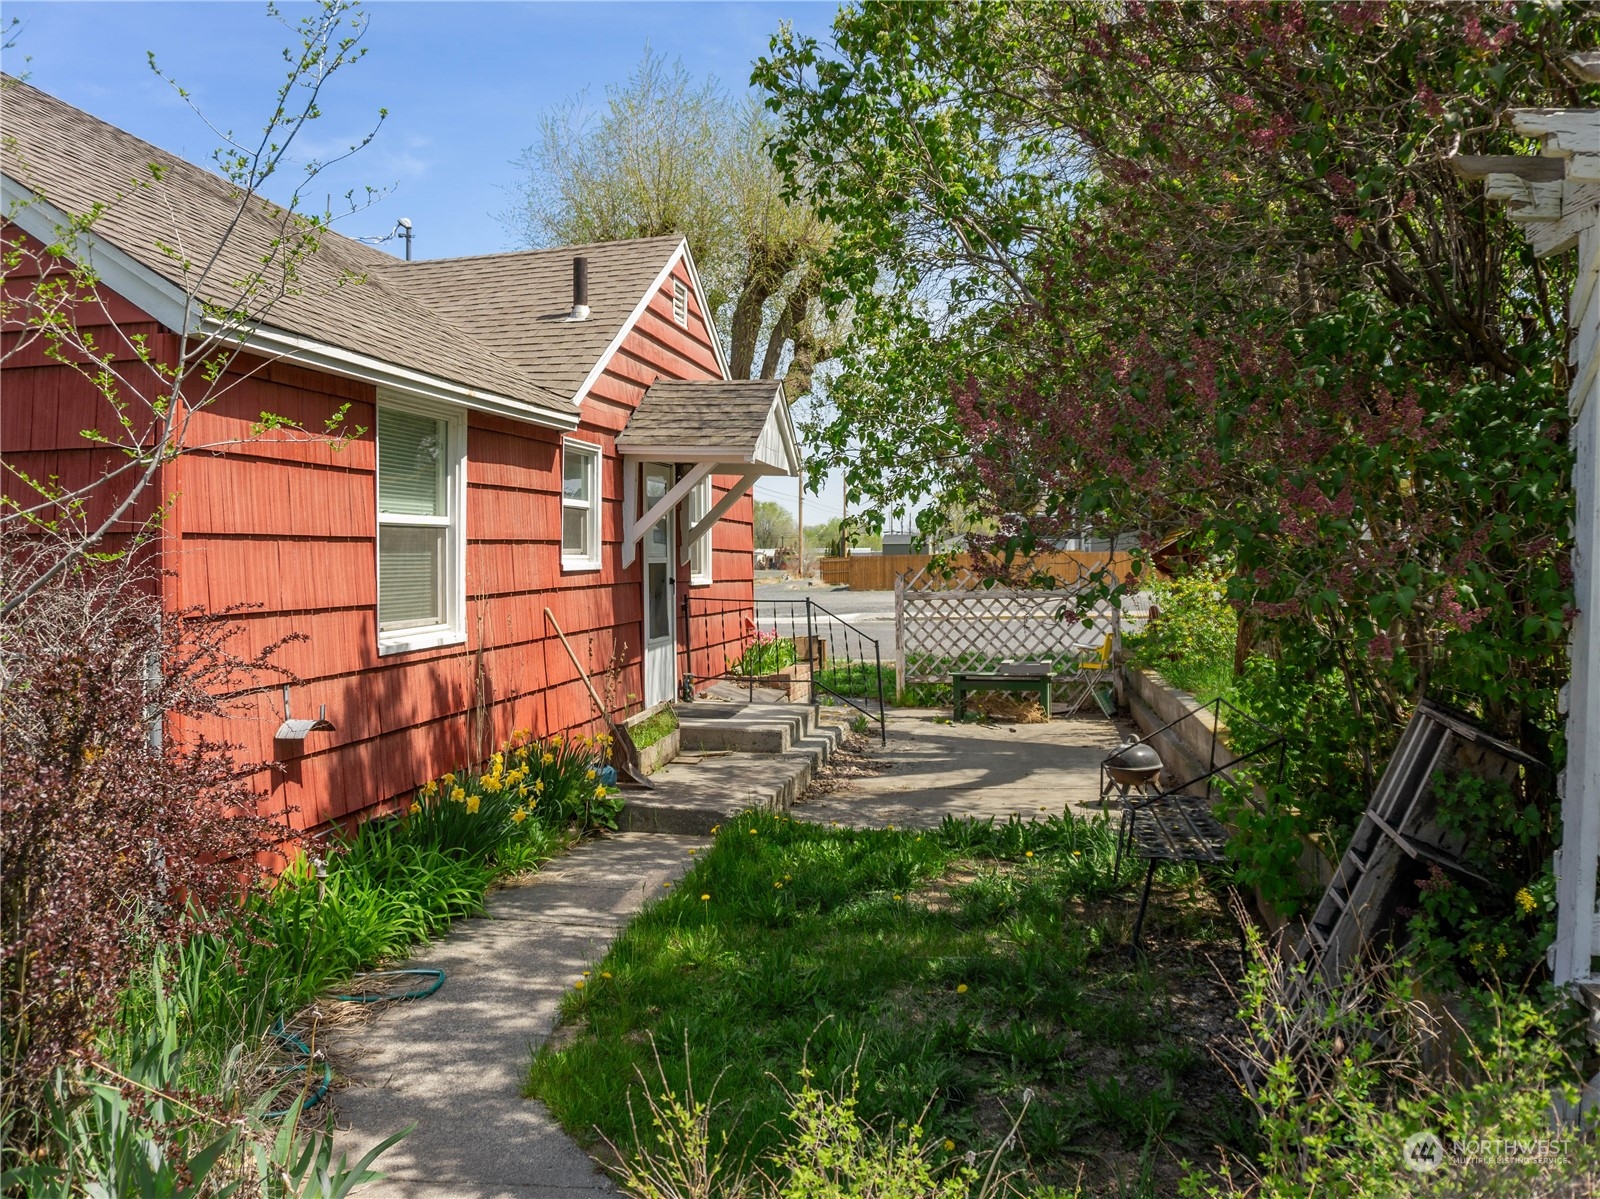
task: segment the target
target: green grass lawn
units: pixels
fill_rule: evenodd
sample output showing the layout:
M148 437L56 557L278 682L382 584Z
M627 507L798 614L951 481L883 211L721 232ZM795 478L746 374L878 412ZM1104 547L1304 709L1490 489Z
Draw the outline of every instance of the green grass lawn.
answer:
M1207 957L1237 970L1232 928L1190 870L1161 874L1147 927L1148 960L1125 951L1136 902L1133 864L1111 880L1114 830L1104 823L1069 818L1000 826L949 821L939 831L854 831L749 814L728 825L686 878L640 914L564 1003L562 1032L534 1057L528 1086L580 1140L604 1136L626 1151L633 1143L627 1100L644 1117L640 1079L661 1090L654 1053L669 1086L681 1093L690 1067L699 1098L716 1084L712 1130L751 1166L762 1163L786 1134L787 1088L797 1087L804 1066L824 1088L857 1074L859 1112L876 1123L922 1121L936 1158L954 1160L998 1145L1029 1088L1034 1095L1007 1161L1037 1182L1089 1194L1168 1194L1174 1189L1179 1159L1214 1160L1216 1144L1246 1145L1250 1127L1236 1091L1206 1050L1229 1011Z

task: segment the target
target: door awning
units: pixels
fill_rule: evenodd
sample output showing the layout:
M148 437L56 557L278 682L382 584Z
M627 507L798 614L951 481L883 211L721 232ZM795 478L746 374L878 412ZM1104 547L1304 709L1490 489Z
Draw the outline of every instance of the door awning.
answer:
M650 386L615 444L625 460L622 566L631 565L637 544L647 530L672 511L694 486L710 474L739 476L739 480L682 538L685 551L706 534L761 477L796 477L801 470L799 448L781 381L661 381ZM688 468L673 487L646 512L633 519L637 504L635 489L639 463L646 461L677 464Z
M623 456L662 462L711 464L714 473L797 477L801 466L798 445L781 382L769 380L731 381L661 381L650 386L615 444Z

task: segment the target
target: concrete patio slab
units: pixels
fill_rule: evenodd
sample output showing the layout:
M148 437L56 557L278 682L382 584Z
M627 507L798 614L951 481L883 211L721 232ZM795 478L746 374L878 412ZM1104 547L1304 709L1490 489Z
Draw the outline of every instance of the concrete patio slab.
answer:
M329 1055L351 1086L336 1093L336 1150L354 1159L392 1132L415 1122L415 1130L376 1164L387 1176L354 1192L363 1199L418 1199L427 1195L465 1199L574 1199L621 1194L537 1101L521 1097L531 1051L545 1040L555 1023L560 998L602 954L627 919L693 863L688 850L710 844L705 838L623 833L584 844L525 882L497 891L488 899L489 918L461 921L446 938L422 949L407 965L445 968L447 984L432 998L392 1006L367 1024L328 1035Z
M844 787L794 805L795 818L861 827L935 827L945 816L1008 819L1012 814L1029 820L1070 810L1080 815L1098 815L1102 810L1098 793L1100 761L1133 730L1097 715L1061 718L1038 724L951 724L947 709L896 709L889 714L887 747L872 746L867 757L882 773L851 779Z

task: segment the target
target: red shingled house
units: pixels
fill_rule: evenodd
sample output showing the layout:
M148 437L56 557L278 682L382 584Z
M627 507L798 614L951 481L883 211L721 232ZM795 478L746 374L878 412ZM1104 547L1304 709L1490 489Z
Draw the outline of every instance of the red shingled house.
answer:
M795 475L800 458L780 383L731 381L687 243L674 237L411 263L329 234L260 325L248 331L221 396L191 422L194 451L166 465L154 495L175 498L154 551L165 574L166 606L259 604L242 618L258 646L298 631L280 660L303 681L290 691L294 717L325 711L333 728L288 744L274 737L287 714L276 690L219 733L257 757L286 763L260 776L266 811L294 810L293 823L310 828L393 799L521 727L548 734L593 724L592 705L544 615L548 606L596 677L618 663L618 710L675 697L684 675L714 673L723 663L695 662L686 595L752 602L751 484L762 475ZM256 202L226 242L222 232L239 207L227 182L28 86L7 80L3 177L7 244L53 242L67 214L108 206L80 244L101 281L101 304L79 308L78 319L149 337L160 355L205 329L206 312L187 303L197 261L224 243L218 279L237 278L280 230L282 215ZM107 419L106 405L76 373L34 352L6 361L0 453L27 472L87 479L105 459L79 432ZM267 411L316 427L344 404L363 433L343 448L250 428ZM204 299L229 302L220 283Z

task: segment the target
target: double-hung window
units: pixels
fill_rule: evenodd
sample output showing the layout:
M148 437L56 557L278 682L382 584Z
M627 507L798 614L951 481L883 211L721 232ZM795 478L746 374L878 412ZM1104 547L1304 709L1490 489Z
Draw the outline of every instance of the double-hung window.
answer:
M600 567L600 446L574 439L563 441L562 464L562 565L564 569L594 569Z
M381 398L377 414L377 539L379 652L383 655L464 641L465 462L466 432L462 413L437 409L391 406Z
M691 545L689 553L691 585L703 585L712 583L712 534L709 530ZM710 512L712 505L712 479L708 476L690 490L685 500L686 516L686 530L691 530Z

